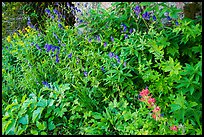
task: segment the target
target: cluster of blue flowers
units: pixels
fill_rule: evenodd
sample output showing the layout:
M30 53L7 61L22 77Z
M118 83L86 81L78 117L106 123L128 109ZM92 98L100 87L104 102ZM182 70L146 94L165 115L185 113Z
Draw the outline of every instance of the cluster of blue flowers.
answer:
M47 87L50 88L51 88L51 87L49 83L45 81L43 81L42 84Z
M48 50L47 51L48 53L51 49L53 53L54 53L57 48L56 58L56 62L59 63L59 54L60 48L58 46L48 45L50 44L45 44L44 48Z

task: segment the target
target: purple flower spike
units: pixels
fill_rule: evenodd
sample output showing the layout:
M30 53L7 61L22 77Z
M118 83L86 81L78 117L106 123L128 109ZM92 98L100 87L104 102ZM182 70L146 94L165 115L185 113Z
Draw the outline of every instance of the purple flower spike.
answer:
M131 34L133 31L132 27L129 32Z
M36 44L36 48L39 50L41 50L38 44Z
M179 24L178 21L175 22L176 26L180 25Z
M155 22L156 20L156 16L154 14L153 17L152 17Z
M126 33L124 37L125 37L126 40L128 37L128 35Z
M102 65L101 69L105 74L105 69Z
M99 35L96 36L98 41L100 42L101 40Z
M139 6L137 5L134 9L135 14L136 14L138 17L141 12L141 10Z
M104 42L104 47L108 46L107 45L107 42Z
M86 78L88 75L88 74L85 70L84 75Z
M114 53L110 52L109 55L110 58L114 57Z
M71 52L68 56L68 58L71 58L72 57L72 53Z
M124 62L123 66L124 64L124 66L125 68L127 63L125 62Z
M51 45L47 45L47 52L49 52L51 50L52 46Z
M146 12L143 14L142 15L142 16L145 20L149 20L150 18L150 13Z
M56 63L59 63L59 57L57 53L56 56Z

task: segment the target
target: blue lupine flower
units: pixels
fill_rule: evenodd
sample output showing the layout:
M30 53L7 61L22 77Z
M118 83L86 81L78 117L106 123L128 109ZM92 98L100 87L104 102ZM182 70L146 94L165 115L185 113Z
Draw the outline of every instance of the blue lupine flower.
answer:
M29 45L33 46L34 44L34 42L33 42Z
M150 18L150 13L146 12L143 14L142 15L142 16L145 20L149 20Z
M52 52L55 52L56 46L51 46Z
M41 49L38 44L36 44L36 48L39 50L41 50Z
M126 33L124 37L125 37L126 40L128 37L128 35Z
M170 16L167 16L167 20L170 21L171 20Z
M109 56L110 58L114 57L114 53L113 52L109 52Z
M72 53L71 52L68 56L68 58L71 58L72 57Z
M156 16L154 14L153 17L152 17L155 22L156 20Z
M50 14L50 10L49 9L45 9L45 11L49 16Z
M166 16L169 16L169 12L165 12L164 15L164 16L168 17Z
M180 25L179 24L178 21L175 22L176 26Z
M84 20L80 20L79 23L82 23L83 21Z
M101 40L99 35L96 36L98 41L100 42Z
M30 17L28 19L27 25L31 27L31 28L35 28L34 27L31 22Z
M160 114L161 117L165 117L164 116L163 112L162 114Z
M101 69L105 74L105 69L102 65Z
M135 14L136 14L138 17L141 12L141 10L139 6L137 5L134 9Z
M62 24L58 24L58 27L62 29L63 28Z
M49 88L51 88L50 84L48 82L44 81L41 83Z
M49 52L51 50L52 46L53 45L47 45L47 52Z
M54 6L55 5L57 5L58 7L59 3L60 2L55 2Z
M85 70L84 72L84 76L87 77L88 75L88 74Z
M53 11L57 16L59 13L55 8Z
M114 39L111 35L111 41L114 42Z
M133 29L131 27L129 33L131 34L133 31Z
M123 32L126 32L127 28L128 27L124 24L122 24L123 28Z
M57 53L56 56L56 63L59 63L59 57Z
M54 17L55 16L51 15L51 18L54 19Z
M91 38L89 38L88 42L90 43L91 42Z
M104 42L104 47L108 46L107 45L107 42Z

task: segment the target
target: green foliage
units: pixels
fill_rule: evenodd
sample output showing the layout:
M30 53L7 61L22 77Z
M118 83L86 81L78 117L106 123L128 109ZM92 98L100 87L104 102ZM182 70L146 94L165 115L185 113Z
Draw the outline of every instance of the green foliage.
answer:
M24 33L20 30L7 37L3 38L2 53L2 134L7 135L22 134L31 135L91 134L94 135L102 134L113 135L138 135L151 134L156 135L160 134L164 135L175 134L202 134L201 112L202 108L202 83L201 44L202 26L192 20L183 19L181 20L177 18L179 10L172 8L168 8L165 3L156 4L152 3L140 2L141 12L138 17L134 10L138 3L116 2L113 5L114 9L105 10L98 6L97 10L90 10L90 16L85 16L81 17L82 23L77 27L66 26L64 18L59 21L59 16L53 11L55 7L49 7L50 15L46 14L42 16L45 28L41 27L42 31L37 30L29 26L25 28ZM140 91L147 86L164 116L159 120L155 120L152 114L153 109L147 108L145 104L139 100ZM141 15L152 10L157 19L154 22L152 14L148 20ZM173 20L162 23L166 11ZM178 127L178 131L173 131L169 128L175 125ZM163 9L159 10L161 5Z

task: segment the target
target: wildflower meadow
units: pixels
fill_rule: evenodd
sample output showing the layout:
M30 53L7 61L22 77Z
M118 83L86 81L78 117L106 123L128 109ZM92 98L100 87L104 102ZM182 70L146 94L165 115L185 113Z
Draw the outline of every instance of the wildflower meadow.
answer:
M202 22L200 18L192 19L186 17L180 18L181 10L175 7L170 7L164 2L157 3L153 2L112 2L112 8L107 9L103 9L99 3L97 9L92 9L87 13L83 12L77 5L71 5L67 2L68 10L59 4L57 4L58 8L51 6L46 7L41 15L42 21L34 25L31 15L27 17L23 27L2 38L2 134L5 135L202 135ZM66 24L67 17L66 15L71 13L76 14L82 14L77 19L78 26ZM6 18L3 11L2 19Z

